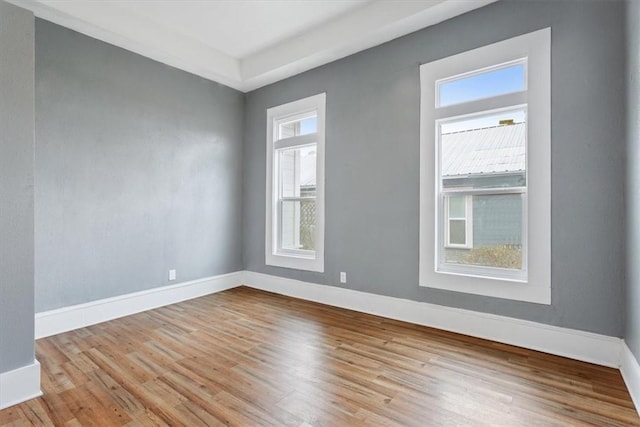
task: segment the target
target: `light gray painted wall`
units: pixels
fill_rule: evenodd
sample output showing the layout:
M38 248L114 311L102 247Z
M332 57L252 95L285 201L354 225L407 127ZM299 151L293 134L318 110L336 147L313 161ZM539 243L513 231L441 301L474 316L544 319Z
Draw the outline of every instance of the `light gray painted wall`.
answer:
M247 94L246 98L244 161L244 257L245 269L312 282L336 286L340 270L348 272L348 288L374 293L497 314L615 336L623 336L624 224L623 200L625 131L624 126L624 3L599 1L503 1ZM551 307L418 287L419 139L419 64L549 26L552 27L552 301ZM326 143L326 273L312 273L264 266L266 108L322 92L327 92Z
M626 192L627 234L627 262L626 295L625 341L636 357L640 359L640 165L640 1L636 0L627 1L626 21L627 37L627 170Z
M36 163L35 188L36 312L43 311L169 284L168 269L177 268L177 283L242 269L241 236L242 143L243 93L178 70L42 20L36 20Z
M4 2L0 0L0 373L31 364L34 359L34 224L33 201L34 165L33 161L34 147L34 19L32 13Z

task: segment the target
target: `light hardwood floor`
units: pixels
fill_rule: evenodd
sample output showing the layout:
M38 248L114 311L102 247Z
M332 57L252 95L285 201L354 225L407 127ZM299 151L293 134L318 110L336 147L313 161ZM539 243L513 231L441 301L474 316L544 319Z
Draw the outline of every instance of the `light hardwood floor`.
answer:
M37 341L37 357L42 365L43 397L0 411L0 425L112 426L127 425L241 425L312 425L317 426L406 425L421 426L454 425L546 426L555 425L588 425L617 426L640 425L639 419L618 371L533 351L240 287L224 292L54 336Z

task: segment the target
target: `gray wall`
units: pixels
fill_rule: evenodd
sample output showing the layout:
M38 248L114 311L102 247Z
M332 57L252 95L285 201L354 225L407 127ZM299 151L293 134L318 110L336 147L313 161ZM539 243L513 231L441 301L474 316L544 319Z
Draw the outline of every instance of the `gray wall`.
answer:
M640 360L640 212L640 48L640 2L636 0L629 0L627 4L626 22L627 34L627 153L626 209L627 215L627 264L625 337L625 341L636 357Z
M34 19L32 13L0 1L0 373L33 363L34 357L34 241L33 184L34 165L33 161L34 145Z
M168 269L177 268L177 283L242 269L241 235L242 125L244 94L42 20L36 20L36 153L35 200L36 312L114 296L169 284Z
M624 140L624 2L589 1L503 1L250 93L246 97L244 163L244 257L245 269L328 285L337 285L340 270L348 272L348 288L379 294L492 313L615 336L623 336L624 228L623 224ZM552 30L552 306L544 306L418 287L419 139L419 64L549 26ZM325 273L312 273L264 266L265 201L265 108L321 92L327 92L326 165L326 230Z

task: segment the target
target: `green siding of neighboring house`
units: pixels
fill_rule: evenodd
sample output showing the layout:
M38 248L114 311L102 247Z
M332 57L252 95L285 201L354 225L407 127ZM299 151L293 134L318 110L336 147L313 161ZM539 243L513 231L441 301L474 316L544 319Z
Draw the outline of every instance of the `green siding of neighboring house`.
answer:
M473 247L504 245L521 245L522 241L522 199L520 194L509 194L507 195L486 195L473 197Z

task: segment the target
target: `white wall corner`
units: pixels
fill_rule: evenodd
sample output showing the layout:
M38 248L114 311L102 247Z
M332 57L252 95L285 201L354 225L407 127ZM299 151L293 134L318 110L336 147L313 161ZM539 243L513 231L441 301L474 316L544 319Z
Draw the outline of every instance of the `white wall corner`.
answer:
M37 339L69 331L145 311L237 287L241 283L242 272L234 272L181 283L175 285L158 287L147 290L48 311L35 314L35 338Z
M630 394L637 411L640 413L640 365L638 361L627 345L626 342L622 341L621 350L621 366L620 368L622 376Z
M421 325L463 334L570 358L613 368L620 368L620 348L622 340L618 338L507 317L374 294L330 286L315 284L253 272L246 271L243 275L243 283L250 287L293 297Z
M0 410L4 409L31 399L38 397L42 395L40 388L40 364L36 359L32 364L10 371L4 373L0 373Z

